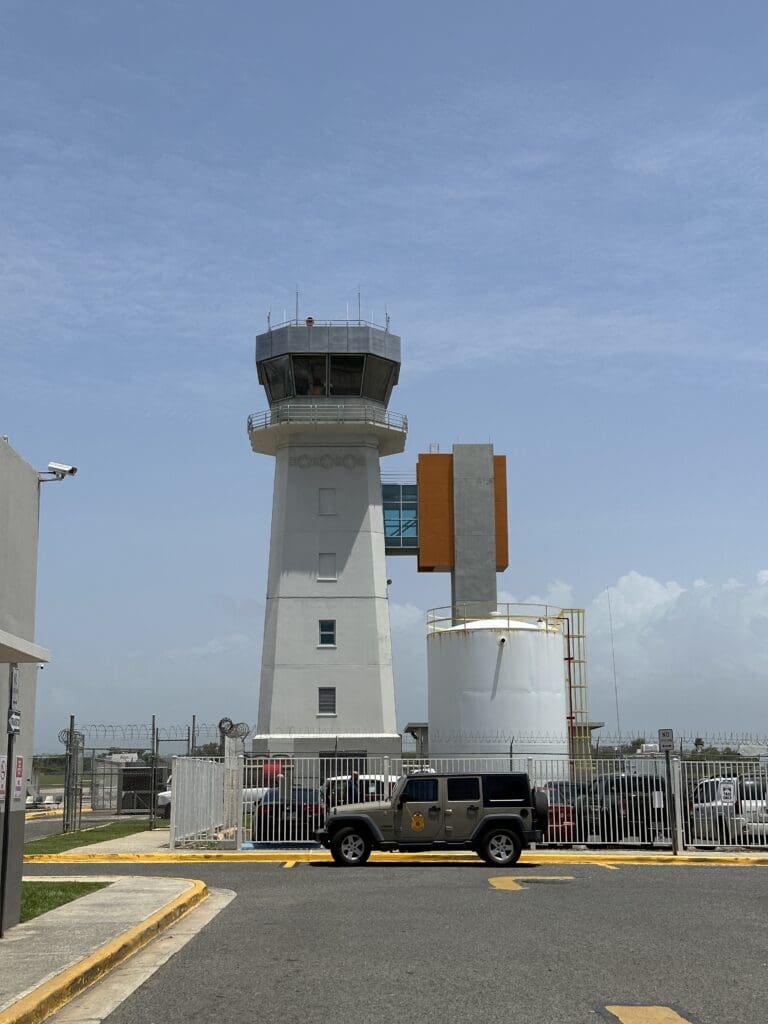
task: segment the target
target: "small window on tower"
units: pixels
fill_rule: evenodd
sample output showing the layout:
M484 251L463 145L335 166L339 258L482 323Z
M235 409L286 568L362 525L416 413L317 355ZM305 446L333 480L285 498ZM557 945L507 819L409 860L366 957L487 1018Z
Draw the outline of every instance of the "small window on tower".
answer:
M336 687L318 687L318 715L336 715Z
M336 620L319 620L319 646L336 646Z
M318 576L318 580L337 580L336 557L336 553L319 553Z
M319 500L318 511L320 515L336 515L336 488L319 488Z

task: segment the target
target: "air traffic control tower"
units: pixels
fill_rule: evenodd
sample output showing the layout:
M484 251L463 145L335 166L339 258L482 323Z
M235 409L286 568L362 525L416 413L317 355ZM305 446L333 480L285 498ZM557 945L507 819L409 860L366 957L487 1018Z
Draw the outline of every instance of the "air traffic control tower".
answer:
M396 723L379 458L404 451L407 417L388 412L388 402L399 375L401 352L399 337L366 321L316 321L310 317L273 327L256 338L256 370L268 397L269 410L249 417L248 430L252 450L276 458L257 733L253 748L255 753L395 753L401 748Z

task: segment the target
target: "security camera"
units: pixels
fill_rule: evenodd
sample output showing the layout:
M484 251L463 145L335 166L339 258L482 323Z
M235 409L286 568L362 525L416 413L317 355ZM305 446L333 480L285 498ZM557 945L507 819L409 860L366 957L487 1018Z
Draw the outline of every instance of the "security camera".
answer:
M62 477L67 475L74 476L77 472L77 467L53 462L49 462L48 467L48 471L58 476Z

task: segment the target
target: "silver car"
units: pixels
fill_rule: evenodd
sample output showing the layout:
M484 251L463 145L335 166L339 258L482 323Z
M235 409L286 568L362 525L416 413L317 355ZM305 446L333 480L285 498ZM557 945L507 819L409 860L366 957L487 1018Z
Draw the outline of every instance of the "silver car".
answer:
M690 826L693 841L715 842L721 845L758 843L768 838L768 777L764 775L744 776L718 776L701 780L692 790L690 802Z

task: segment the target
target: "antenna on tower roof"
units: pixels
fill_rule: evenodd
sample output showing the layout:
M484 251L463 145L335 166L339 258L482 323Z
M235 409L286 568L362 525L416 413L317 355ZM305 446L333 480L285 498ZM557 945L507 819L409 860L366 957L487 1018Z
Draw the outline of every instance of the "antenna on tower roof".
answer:
M357 295L358 301L358 325L361 321L361 295L360 286L358 286L358 291Z
M385 328L388 333L390 322L390 316L387 309L386 304L385 307Z
M295 299L295 321L298 326L299 318L299 290L297 284L296 288Z
M268 331L271 331L271 306L268 311L267 318L267 323Z

